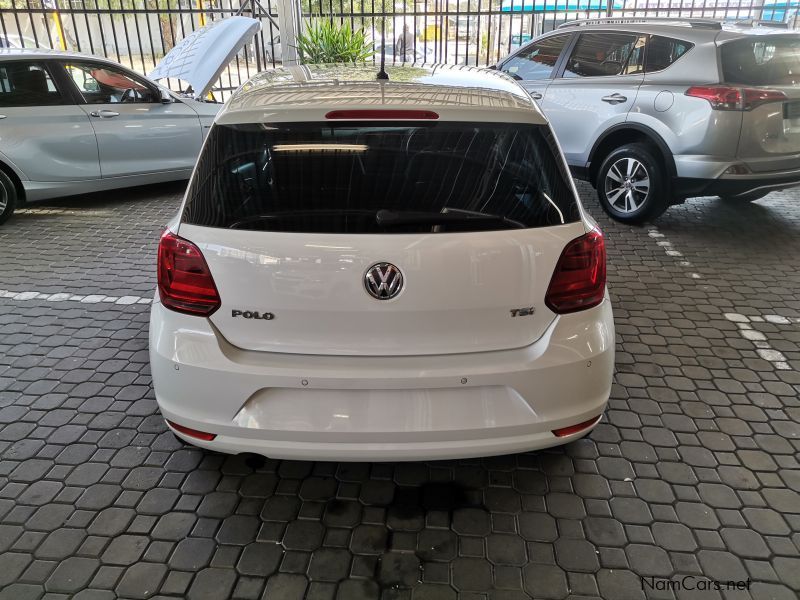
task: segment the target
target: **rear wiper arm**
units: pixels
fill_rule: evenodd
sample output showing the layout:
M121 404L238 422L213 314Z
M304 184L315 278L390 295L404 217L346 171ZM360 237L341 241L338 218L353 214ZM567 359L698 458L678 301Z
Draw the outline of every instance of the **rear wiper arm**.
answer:
M379 210L376 214L376 223L382 226L405 225L413 224L434 225L453 223L477 223L494 224L501 223L513 228L526 228L523 223L503 216L457 209L447 208L442 212L406 211Z

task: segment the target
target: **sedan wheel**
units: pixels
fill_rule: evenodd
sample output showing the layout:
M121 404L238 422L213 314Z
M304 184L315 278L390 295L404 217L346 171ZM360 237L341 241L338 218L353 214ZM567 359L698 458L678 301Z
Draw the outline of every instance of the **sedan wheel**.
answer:
M650 179L646 168L641 162L629 157L620 159L612 164L606 175L605 186L605 192L609 203L622 213L631 213L639 209L648 198L650 187Z
M12 180L2 171L0 171L0 224L4 223L11 215L15 209L17 201L17 193L16 188Z

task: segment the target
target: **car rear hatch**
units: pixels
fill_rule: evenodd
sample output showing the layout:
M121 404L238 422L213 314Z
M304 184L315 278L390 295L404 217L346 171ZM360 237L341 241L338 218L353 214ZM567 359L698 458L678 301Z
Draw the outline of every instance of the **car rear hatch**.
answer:
M523 347L539 339L556 316L543 301L559 257L567 243L585 233L574 192L547 125L454 122L421 119L412 121L350 121L233 125L214 125L192 181L178 234L200 248L219 292L221 306L209 318L227 342L246 350L312 354L361 355L414 355L474 352Z
M742 87L741 96L743 111L742 124L737 154L753 172L800 169L800 34L785 34L751 36L723 44L721 50L721 58L725 83Z

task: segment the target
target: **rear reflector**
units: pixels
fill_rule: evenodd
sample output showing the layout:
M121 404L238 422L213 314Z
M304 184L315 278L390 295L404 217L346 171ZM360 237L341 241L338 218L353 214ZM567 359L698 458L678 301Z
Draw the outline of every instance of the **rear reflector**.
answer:
M161 238L158 253L158 288L161 301L164 306L174 311L192 315L209 316L219 308L221 300L208 266L198 246L166 230Z
M563 314L588 309L601 303L604 297L606 281L606 252L602 233L595 229L569 243L561 254L545 296L545 303L554 313Z
M363 109L361 110L339 110L331 111L326 114L326 119L333 120L357 120L361 119L370 120L435 120L440 117L436 112L425 110L394 110L372 109Z
M168 420L166 420L169 426L178 432L189 437L205 441L211 441L216 438L216 434L213 434L193 429L180 425Z
M566 437L574 434L593 426L599 422L603 415L593 418L578 424L554 430L551 432L557 437Z
M727 86L692 86L686 91L685 95L707 100L715 110L732 110L747 111L763 104L787 100L786 94L779 90L775 90L756 88L742 88Z

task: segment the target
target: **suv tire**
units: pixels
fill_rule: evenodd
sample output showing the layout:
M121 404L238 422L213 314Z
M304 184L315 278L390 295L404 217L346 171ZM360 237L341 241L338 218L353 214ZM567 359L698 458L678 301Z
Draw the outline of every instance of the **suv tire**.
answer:
M669 207L668 173L650 145L639 143L630 143L622 146L611 152L604 160L599 170L596 182L597 194L604 212L619 222L636 224L659 217Z
M10 218L16 208L17 200L17 189L13 182L6 173L0 170L0 225Z

